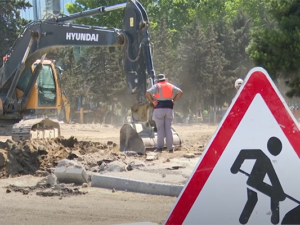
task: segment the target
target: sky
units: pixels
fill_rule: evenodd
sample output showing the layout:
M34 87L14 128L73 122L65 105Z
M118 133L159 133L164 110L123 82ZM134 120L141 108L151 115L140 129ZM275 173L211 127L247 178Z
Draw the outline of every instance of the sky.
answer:
M32 20L34 19L33 8L34 7L32 7L26 10L22 10L20 16L21 14L21 17ZM73 3L76 1L74 0L60 0L60 2L61 10L64 11L65 14L68 14L66 8L65 9L65 4L68 2ZM39 8L41 7L43 8L45 4L45 0L37 0ZM30 5L33 5L33 0L26 0L32 4Z

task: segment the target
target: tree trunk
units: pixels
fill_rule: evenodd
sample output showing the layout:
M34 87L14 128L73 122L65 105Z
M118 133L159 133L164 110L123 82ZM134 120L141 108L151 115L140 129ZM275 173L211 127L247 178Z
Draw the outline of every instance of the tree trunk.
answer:
M197 91L196 100L196 122L198 125L199 121L198 122L199 114L198 116L199 113L199 94Z
M217 123L217 114L216 116L217 110L216 101L217 95L216 97L216 92L214 92L214 98L213 96L214 100L214 108L213 106L214 110L214 123Z

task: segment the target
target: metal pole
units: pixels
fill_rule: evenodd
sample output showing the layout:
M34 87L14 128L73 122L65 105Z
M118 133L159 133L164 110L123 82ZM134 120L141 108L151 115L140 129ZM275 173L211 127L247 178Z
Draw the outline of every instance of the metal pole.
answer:
M106 7L102 6L101 6L97 8L71 14L68 16L60 18L57 19L57 22L62 22L72 20L79 18L80 18L97 15L100 14L122 8L125 8L127 3L122 3L115 5Z
M37 0L33 0L32 5L33 3L33 9L34 19L35 21L38 20L37 11Z
M113 6L109 6L104 8L105 12L107 12L123 8L125 8L127 3L120 3L122 4L118 4Z

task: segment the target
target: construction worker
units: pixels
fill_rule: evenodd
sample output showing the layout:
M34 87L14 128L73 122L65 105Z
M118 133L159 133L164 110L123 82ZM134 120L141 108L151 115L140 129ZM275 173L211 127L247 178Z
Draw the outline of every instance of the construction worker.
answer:
M157 83L147 90L146 94L148 99L153 103L154 107L153 115L153 119L156 123L157 131L157 147L156 151L161 152L164 146L164 139L166 136L166 145L169 152L174 152L173 140L173 136L171 126L174 116L173 108L175 101L179 99L183 93L181 89L170 83L166 81L166 78L164 74L159 74L157 77Z
M242 85L243 83L243 80L240 78L236 80L235 83L235 88L237 92Z

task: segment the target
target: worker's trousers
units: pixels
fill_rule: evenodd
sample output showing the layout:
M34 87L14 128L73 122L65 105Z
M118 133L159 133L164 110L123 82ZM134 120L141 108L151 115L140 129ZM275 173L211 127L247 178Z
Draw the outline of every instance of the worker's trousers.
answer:
M154 109L153 114L153 119L156 123L157 131L157 149L162 149L164 146L164 138L166 138L166 146L168 150L172 150L173 148L173 136L171 128L172 120L173 122L174 114L173 109L165 108L157 108L159 109Z

